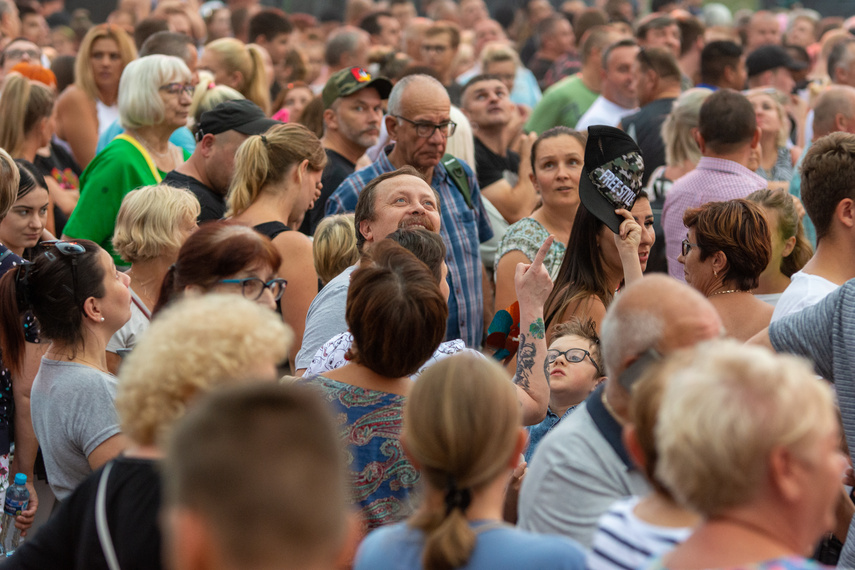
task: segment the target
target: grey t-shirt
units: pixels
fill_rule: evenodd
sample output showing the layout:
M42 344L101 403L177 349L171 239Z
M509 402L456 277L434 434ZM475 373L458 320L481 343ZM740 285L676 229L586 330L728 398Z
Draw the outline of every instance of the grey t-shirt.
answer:
M81 364L53 360L43 357L32 387L31 400L31 412L34 429L43 453L47 473L53 492L60 501L65 500L70 494L92 471L87 458L100 444L120 432L114 401L116 393L116 377Z
M324 286L311 303L307 313L305 329L302 340L302 345L295 359L297 369L305 369L309 367L318 349L335 336L348 330L345 316L347 295L351 275L358 266L358 263L346 269Z

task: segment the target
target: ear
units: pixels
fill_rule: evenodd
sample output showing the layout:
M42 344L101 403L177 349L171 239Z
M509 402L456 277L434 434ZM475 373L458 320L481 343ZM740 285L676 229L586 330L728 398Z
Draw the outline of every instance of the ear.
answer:
M804 482L801 476L801 467L798 461L788 449L778 446L772 450L769 459L769 486L774 493L789 503L798 501L803 495L802 487Z
M191 285L187 285L184 290L184 295L192 297L202 296L205 292L205 289L198 285L193 284Z
M197 146L201 151L202 156L206 158L210 158L213 153L213 148L216 142L215 135L209 134L205 134L199 142Z
M622 438L625 448L630 456L634 463L642 469L646 467L646 459L644 453L638 440L636 427L633 423L629 423L624 426L622 433Z
M371 228L369 220L361 220L358 228L360 232L367 242L374 242L373 236L373 232Z
M397 140L398 121L397 118L391 115L386 115L384 118L388 135L390 140L396 142Z
M795 247L797 240L796 236L792 236L786 240L782 254L783 258L789 256L793 251Z
M332 109L325 109L323 113L323 119L324 125L326 129L338 130L337 117L335 113Z
M593 384L591 388L591 392L592 392L599 386L605 382L607 378L605 375L597 377L595 376L593 380Z
M760 141L761 134L761 130L759 127L755 127L755 132L752 138L750 147L755 149L758 145Z
M237 90L240 90L240 88L244 83L244 77L241 71L236 71L229 75L227 85Z
M535 175L534 172L529 172L529 177L532 184L537 192L540 193L541 191Z
M200 515L183 508L173 508L168 517L171 538L167 539L168 549L168 556L173 568L193 568L203 570L216 568L215 561L219 558L217 546L208 525Z
M704 139L699 130L700 129L696 127L692 128L691 132L694 139L698 145L700 150L702 154L705 154L705 149L706 147Z
M523 455L529 444L529 436L528 431L523 427L521 427L518 432L517 438L509 462L508 466L510 469L514 469L520 464L520 456Z
M717 251L711 256L712 262L712 267L717 273L722 274L727 267L728 263L725 253L721 251Z
M84 316L85 318L90 320L95 323L100 323L104 320L104 316L101 311L100 306L100 300L94 297L88 297L84 302L83 306Z
M845 198L839 202L835 210L835 217L846 227L851 229L851 228L855 227L855 202L849 198Z
M842 113L836 113L834 119L835 131L846 132L846 126L847 120L846 116Z

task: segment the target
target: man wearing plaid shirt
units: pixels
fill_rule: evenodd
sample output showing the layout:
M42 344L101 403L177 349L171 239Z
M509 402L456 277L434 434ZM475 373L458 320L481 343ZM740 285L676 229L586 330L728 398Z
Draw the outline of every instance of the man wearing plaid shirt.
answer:
M469 167L462 161L457 162L468 184L469 202L442 162L448 136L452 135L456 125L450 121L450 100L444 87L436 79L423 75L412 75L398 81L389 97L388 114L385 118L387 130L395 145L389 153L382 152L375 162L345 179L326 202L326 215L354 211L359 194L367 183L380 174L408 165L415 167L439 194L441 205L441 233L447 248L448 281L451 293L448 300L449 315L446 340L462 338L468 347L480 347L483 334L483 313L482 268L479 245L494 235L481 201L479 186Z
M696 138L703 156L695 169L677 180L667 194L662 214L662 222L665 235L668 269L671 276L684 281L684 267L677 259L681 252L682 241L687 237L687 229L683 223L684 211L711 202L745 198L753 192L766 187L767 181L747 168L752 151L757 148L760 134L752 105L742 94L724 88L709 96L701 107Z

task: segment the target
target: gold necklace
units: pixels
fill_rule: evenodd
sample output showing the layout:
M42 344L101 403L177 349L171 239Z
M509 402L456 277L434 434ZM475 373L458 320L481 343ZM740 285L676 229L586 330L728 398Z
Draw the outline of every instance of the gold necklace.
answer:
M739 290L733 289L735 290L727 290L715 292L709 295L709 297L717 295L720 295L734 293L746 293L750 291L744 290Z

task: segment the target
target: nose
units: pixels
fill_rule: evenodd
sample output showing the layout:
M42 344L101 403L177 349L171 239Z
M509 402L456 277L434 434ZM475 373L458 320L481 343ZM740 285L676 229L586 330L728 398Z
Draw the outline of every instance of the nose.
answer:
M272 310L276 310L276 302L272 292L271 292L269 288L265 288L262 293L261 298L260 296L256 302L271 309Z
M681 252L678 256L677 261L681 264L685 265L685 257Z

